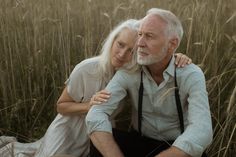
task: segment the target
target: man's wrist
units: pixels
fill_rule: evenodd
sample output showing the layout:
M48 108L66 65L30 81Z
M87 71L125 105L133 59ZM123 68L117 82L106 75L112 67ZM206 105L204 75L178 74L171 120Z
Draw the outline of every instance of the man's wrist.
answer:
M192 157L180 149L174 146L171 146L171 147L165 150L159 154L154 157L174 157L172 156L177 157Z

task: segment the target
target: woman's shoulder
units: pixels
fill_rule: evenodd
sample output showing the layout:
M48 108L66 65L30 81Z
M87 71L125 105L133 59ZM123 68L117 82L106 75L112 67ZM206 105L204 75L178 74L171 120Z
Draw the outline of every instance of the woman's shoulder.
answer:
M94 58L89 58L82 61L76 65L73 71L77 70L82 71L80 70L85 71L91 71L95 70L98 66L99 62L99 57L92 57Z
M96 57L92 58L86 59L77 64L74 68L70 75L70 77L76 77L81 76L81 77L89 75L94 75L96 74L98 70L97 71L99 64L99 57Z
M97 66L99 62L99 57L92 57L94 58L89 58L82 61L75 66L75 67L80 68L84 68L82 67L87 68Z

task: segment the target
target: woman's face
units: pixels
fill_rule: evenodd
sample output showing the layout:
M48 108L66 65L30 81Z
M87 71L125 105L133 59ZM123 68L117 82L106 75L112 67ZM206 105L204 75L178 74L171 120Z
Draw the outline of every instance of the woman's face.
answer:
M129 29L127 27L120 32L114 41L111 50L111 62L113 67L116 68L116 69L121 67L126 63L130 61L131 61L134 47L136 42L137 36L137 32Z

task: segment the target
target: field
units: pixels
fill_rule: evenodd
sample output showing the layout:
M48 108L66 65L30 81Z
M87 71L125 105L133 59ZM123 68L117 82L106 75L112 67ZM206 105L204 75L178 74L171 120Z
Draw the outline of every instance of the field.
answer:
M199 65L205 73L213 123L214 135L214 139L207 151L210 157L234 157L236 153L236 0L0 0L0 118L0 135L8 135L17 136L20 141L29 142L41 137L50 123L56 115L55 104L64 87L64 82L68 77L74 66L82 60L92 56L98 55L103 41L113 27L123 20L130 18L135 18L139 19L143 17L148 9L154 7L158 7L170 10L180 18L183 24L185 33L181 44L177 52L181 52L186 54L192 58L194 63Z

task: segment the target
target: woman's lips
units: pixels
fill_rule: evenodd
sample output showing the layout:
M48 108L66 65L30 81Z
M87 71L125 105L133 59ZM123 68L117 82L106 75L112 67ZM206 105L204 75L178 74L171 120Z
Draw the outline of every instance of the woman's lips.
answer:
M120 64L124 63L123 62L123 60L116 57L115 56L116 61Z

